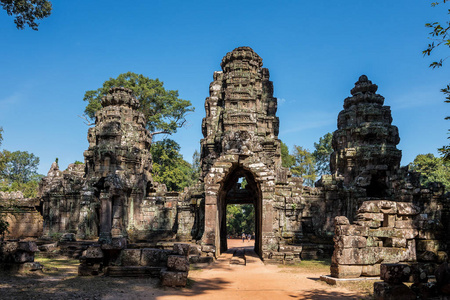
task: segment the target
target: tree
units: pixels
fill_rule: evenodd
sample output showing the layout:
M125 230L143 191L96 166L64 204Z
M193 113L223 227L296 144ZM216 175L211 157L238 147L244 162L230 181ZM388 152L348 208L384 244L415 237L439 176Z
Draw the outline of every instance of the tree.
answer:
M39 158L33 154L26 151L19 151L11 152L7 150L2 150L0 158L1 163L4 167L0 171L0 176L4 179L10 182L26 183L33 179L37 174L37 168L39 164Z
M178 98L178 91L165 89L162 82L157 79L151 79L142 75L131 72L127 72L119 75L117 78L111 78L103 83L102 87L96 90L91 90L86 92L83 100L88 102L85 111L85 115L92 120L95 118L95 114L101 107L101 101L102 97L106 96L111 87L123 87L131 89L134 95L140 103L140 110L144 115L146 119L146 127L153 135L160 133L171 134L176 132L178 128L184 126L186 114L194 110L190 101Z
M231 204L226 207L227 234L235 236L240 236L243 232L248 234L252 234L255 230L255 215L254 206L250 204Z
M427 23L426 22L425 27L433 29L429 34L431 37L432 41L425 50L422 51L424 56L430 56L433 51L438 47L443 46L450 47L450 22L448 21L444 23L437 22ZM445 145L437 150L442 154L445 160L450 161L450 145ZM444 88L440 90L445 96L445 103L450 103L450 83ZM442 67L444 62L449 56L430 63L429 67L433 68L438 68ZM443 0L440 2L433 2L431 5L434 7L440 4L446 3L450 1L448 0ZM450 15L450 9L447 9L447 14ZM448 116L444 119L450 119L450 116Z
M153 143L151 147L151 152L153 159L153 179L158 182L164 183L169 191L180 191L192 184L192 169L190 164L184 160L181 154L179 153L180 147L175 141L168 139L164 139L164 140Z
M445 191L450 191L450 162L445 160L440 157L436 157L430 153L428 154L421 154L417 155L413 162L409 164L410 169L420 173L420 181L422 185L427 186L434 182L438 182L442 183L445 187Z
M304 184L312 187L316 179L316 174L314 166L315 165L315 161L313 156L307 149L303 149L303 147L294 145L294 152L293 156L295 160L295 164L291 169L292 174L295 176L304 178Z
M1 146L3 139L2 132L3 134L3 129L4 128L0 127L0 146Z
M201 171L200 162L200 154L196 149L193 154L192 161L192 179L193 183L197 182L199 179Z
M4 10L6 10L7 14L11 16L15 16L14 22L16 25L17 29L24 29L27 24L32 29L37 31L39 25L35 20L40 20L48 17L51 13L52 9L52 5L50 1L44 0L0 0L0 4Z
M328 133L320 138L318 143L314 143L315 150L312 154L315 160L315 170L318 177L327 174L331 174L330 167L330 156L333 151L332 146L332 133Z
M289 154L289 150L287 145L282 142L281 143L281 154L282 166L289 169L294 165L295 161L294 157L293 156Z

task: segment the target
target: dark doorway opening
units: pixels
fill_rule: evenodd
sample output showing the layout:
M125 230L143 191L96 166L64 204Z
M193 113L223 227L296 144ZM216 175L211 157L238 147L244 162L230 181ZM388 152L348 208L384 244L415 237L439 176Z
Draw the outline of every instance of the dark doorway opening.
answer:
M222 186L219 196L218 202L219 218L220 244L219 248L221 253L225 252L228 248L227 239L232 235L241 237L243 232L251 235L255 242L254 251L261 256L262 232L261 234L262 214L261 190L252 173L244 168L235 168L226 178ZM234 216L239 216L240 220L232 220Z

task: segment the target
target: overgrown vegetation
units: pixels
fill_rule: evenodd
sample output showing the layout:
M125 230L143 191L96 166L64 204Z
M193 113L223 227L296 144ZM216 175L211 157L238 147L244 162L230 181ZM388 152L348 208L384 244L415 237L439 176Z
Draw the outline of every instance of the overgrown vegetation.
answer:
M25 151L17 151L11 152L5 149L0 152L0 191L6 192L21 191L25 198L37 197L38 184L43 176L37 173L37 169L39 164L39 158L32 153ZM0 146L3 139L2 133L4 129L0 128Z
M442 46L450 48L450 20L443 23L439 22L430 22L425 24L426 27L433 30L429 33L431 41L433 42L429 43L426 49L422 51L424 56L429 56L438 48ZM450 161L450 145L445 145L437 150L443 155L444 160ZM430 63L429 67L433 68L438 68L442 67L444 62L449 56L447 56L431 63ZM450 83L444 88L440 90L445 96L445 103L450 103ZM433 2L432 1L431 6L435 7L441 4L445 4L449 0L441 0L443 1ZM450 16L450 9L446 8L447 18ZM445 119L449 120L450 116L445 117Z
M51 14L52 10L52 5L50 1L44 0L0 0L0 4L7 14L15 17L14 22L16 25L17 29L24 29L26 25L32 29L37 31L39 25L36 21L47 17Z
M250 204L231 204L227 206L226 210L227 226L227 234L240 237L242 233L251 234L255 233L255 213L254 206Z
M182 191L184 188L195 184L198 179L200 166L199 163L199 155L194 152L194 161L192 165L185 161L179 152L180 148L179 144L170 139L164 139L164 140L153 143L151 147L151 152L153 160L153 167L152 174L155 181L165 184L169 192L170 191Z
M137 74L132 72L128 72L119 75L117 78L111 78L103 83L102 87L95 90L91 90L86 92L83 100L88 102L85 110L85 114L88 119L94 120L96 112L101 109L101 101L103 97L107 95L110 88L115 87L123 87L131 89L134 95L140 104L139 110L144 114L146 121L146 128L150 131L152 135L163 133L164 134L171 134L176 132L178 128L182 127L186 122L185 118L188 113L194 111L190 101L179 98L178 90L166 90L163 86L163 82L158 79L151 79L141 74Z
M311 152L307 149L300 146L294 145L294 149L291 155L287 146L281 141L281 150L282 166L290 169L293 175L304 179L304 185L313 186L317 178L326 174L330 174L330 156L333 150L331 145L332 137L332 133L328 133L321 137L318 143L314 143L315 150Z
M446 160L441 157L436 157L430 153L428 154L421 154L417 155L413 162L409 164L410 169L420 173L420 181L422 185L427 186L434 182L438 182L443 184L446 192L450 191L450 161Z

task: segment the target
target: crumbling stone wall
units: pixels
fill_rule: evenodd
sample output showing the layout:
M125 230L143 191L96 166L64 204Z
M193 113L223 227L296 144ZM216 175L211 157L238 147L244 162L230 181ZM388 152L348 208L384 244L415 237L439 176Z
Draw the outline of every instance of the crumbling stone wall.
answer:
M39 199L29 198L23 198L23 194L20 192L0 192L0 213L9 224L8 230L5 234L5 237L9 239L13 239L42 236L43 228L43 218L39 211L40 209L40 203Z

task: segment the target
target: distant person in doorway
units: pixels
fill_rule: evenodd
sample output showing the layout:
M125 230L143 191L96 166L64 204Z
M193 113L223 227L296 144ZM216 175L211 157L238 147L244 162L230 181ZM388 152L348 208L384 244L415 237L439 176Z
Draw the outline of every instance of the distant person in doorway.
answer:
M244 233L242 233L242 240L244 244L246 238L246 234Z
M252 241L251 240L251 234L248 234L247 237L248 242Z

